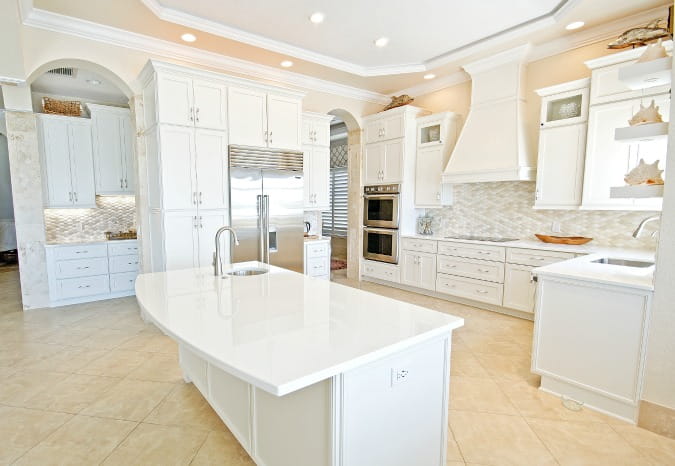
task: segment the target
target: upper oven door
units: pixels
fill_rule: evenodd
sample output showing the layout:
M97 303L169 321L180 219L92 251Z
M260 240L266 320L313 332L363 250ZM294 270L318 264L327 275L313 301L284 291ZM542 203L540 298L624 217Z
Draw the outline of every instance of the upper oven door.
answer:
M363 220L364 226L368 226L388 228L398 228L399 224L399 194L381 194L376 195L364 195L364 218Z

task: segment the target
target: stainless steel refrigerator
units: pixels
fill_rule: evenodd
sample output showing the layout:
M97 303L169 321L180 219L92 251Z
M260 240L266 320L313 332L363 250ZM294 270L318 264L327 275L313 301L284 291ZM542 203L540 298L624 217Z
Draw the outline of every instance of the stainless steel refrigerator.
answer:
M303 201L303 152L273 150L262 148L230 145L229 149L230 169L230 224L238 236L239 245L231 244L231 262L258 261L303 273L304 236Z

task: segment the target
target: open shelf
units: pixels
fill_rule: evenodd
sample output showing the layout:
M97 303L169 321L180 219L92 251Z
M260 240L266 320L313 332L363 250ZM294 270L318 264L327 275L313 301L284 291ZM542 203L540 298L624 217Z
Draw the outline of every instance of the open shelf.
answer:
M619 80L632 90L637 90L666 85L671 82L672 57L662 58L642 63L637 63L619 69Z
M668 136L669 124L668 122L660 122L658 123L651 123L615 129L615 140L621 142L629 143L645 141L651 141L657 139L663 138Z
M639 185L633 186L610 187L610 198L659 198L663 197L664 185Z

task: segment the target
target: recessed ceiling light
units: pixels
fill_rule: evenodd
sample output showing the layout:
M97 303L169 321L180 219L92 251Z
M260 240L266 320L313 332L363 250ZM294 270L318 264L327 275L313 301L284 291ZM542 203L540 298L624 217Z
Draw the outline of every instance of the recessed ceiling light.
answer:
M310 21L315 24L319 24L323 22L325 18L324 14L320 12L314 12L309 18Z
M568 30L573 30L578 29L584 26L586 24L582 21L576 21L569 24L565 27Z
M91 85L100 85L103 83L99 80L95 79L90 79L86 81L86 82Z
M186 42L192 42L196 41L196 36L190 33L186 33L181 35L181 39Z
M374 41L375 46L380 47L384 47L388 44L389 40L387 37L380 37Z
M425 80L430 80L435 78L436 76L435 74L431 73L427 74L425 74L424 77Z
M292 66L293 66L293 62L289 60L285 60L280 63L280 65L283 67L288 68Z

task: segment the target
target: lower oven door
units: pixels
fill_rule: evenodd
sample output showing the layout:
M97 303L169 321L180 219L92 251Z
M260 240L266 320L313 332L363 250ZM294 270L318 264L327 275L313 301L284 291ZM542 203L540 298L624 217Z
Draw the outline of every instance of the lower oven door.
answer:
M397 229L376 228L364 227L363 250L363 257L366 259L397 264L398 262L398 252L399 234Z

